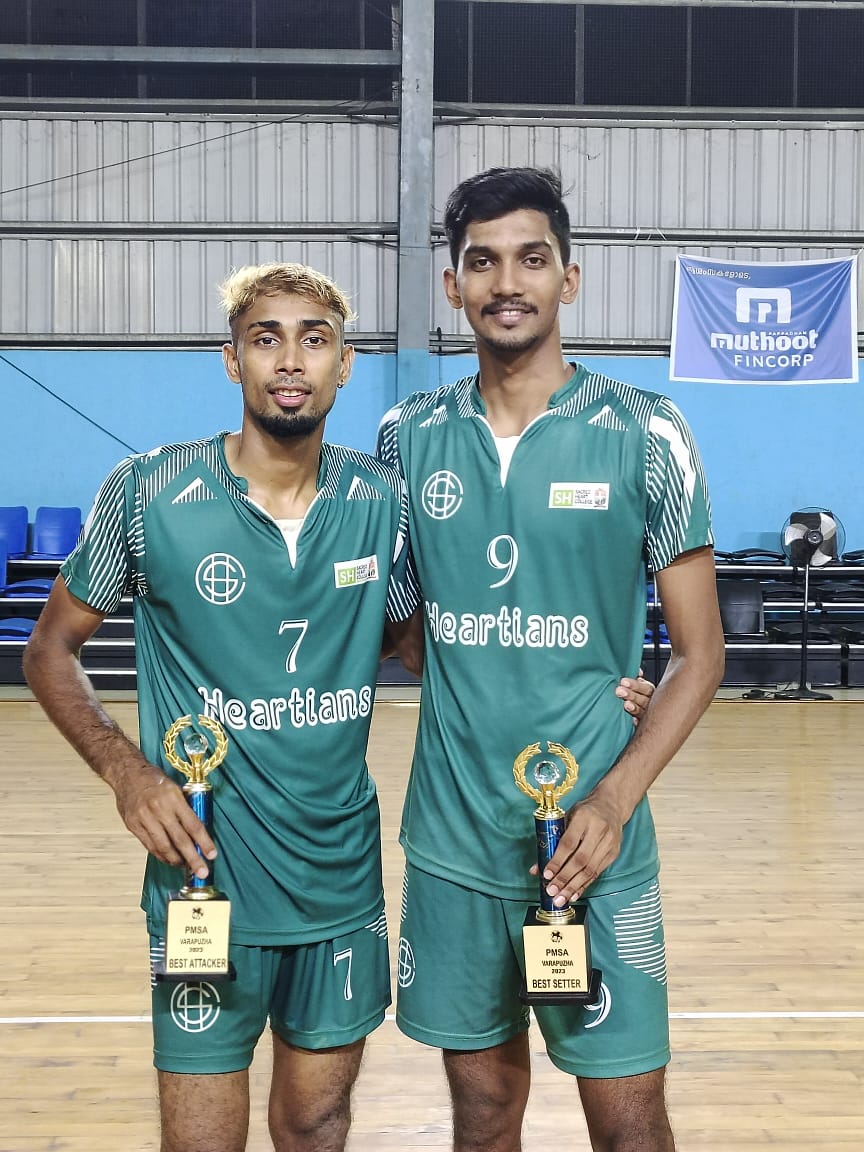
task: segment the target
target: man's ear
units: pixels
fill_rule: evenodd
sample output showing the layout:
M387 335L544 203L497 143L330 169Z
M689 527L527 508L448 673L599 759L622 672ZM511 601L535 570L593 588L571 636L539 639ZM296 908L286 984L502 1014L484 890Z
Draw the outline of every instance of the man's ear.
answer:
M353 345L345 344L342 349L340 367L337 378L337 387L341 388L348 382L353 368L355 356L355 350Z
M223 363L226 373L231 381L235 383L240 383L241 381L239 362L236 349L233 343L226 342L222 347L222 353Z
M457 283L456 270L451 267L444 268L443 278L444 288L446 297L452 308L460 310L463 306L462 300Z
M577 297L581 281L581 271L578 263L570 263L565 268L565 276L560 298L562 303L568 304L573 302Z

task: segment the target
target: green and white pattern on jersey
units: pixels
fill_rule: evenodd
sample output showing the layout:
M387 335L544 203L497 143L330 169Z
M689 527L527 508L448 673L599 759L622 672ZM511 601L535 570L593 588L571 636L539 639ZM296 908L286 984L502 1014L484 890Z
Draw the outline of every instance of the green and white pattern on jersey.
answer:
M646 611L646 556L658 571L684 551L712 543L708 499L701 464L685 421L670 400L575 367L573 377L549 399L549 409L522 431L503 485L500 461L475 378L408 398L383 417L377 454L404 474L409 490L411 543L426 609L426 654L418 738L403 818L402 839L408 858L420 869L504 898L536 899L537 883L527 873L535 859L532 802L513 785L513 760L531 743L554 741L567 746L580 764L577 784L562 802L564 808L587 794L615 761L632 734L632 720L613 693L620 676L635 674L641 663ZM649 806L644 800L628 823L620 856L588 892L594 895L630 886L657 870L657 850Z
M122 461L102 485L78 546L61 569L72 594L102 612L113 612L124 593L133 592L141 747L148 759L175 775L163 758L162 739L172 722L185 715L209 714L224 726L230 743L227 757L210 779L214 787L214 836L219 849L215 882L232 900L232 939L239 944L298 943L322 940L363 927L379 911L382 897L378 803L365 757L385 614L403 620L417 605L416 587L406 575L407 505L404 484L394 471L359 451L323 444L317 493L299 535L295 567L275 520L246 497L244 484L225 465L223 433L213 439L166 447ZM142 900L152 934L163 934L166 895L182 882L181 872L149 859Z

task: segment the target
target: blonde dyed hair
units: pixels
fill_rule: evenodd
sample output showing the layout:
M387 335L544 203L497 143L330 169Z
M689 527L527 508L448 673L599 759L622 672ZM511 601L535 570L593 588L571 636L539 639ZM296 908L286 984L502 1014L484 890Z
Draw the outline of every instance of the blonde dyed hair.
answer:
M340 319L343 325L357 318L346 295L330 278L307 266L295 263L270 263L254 266L247 266L234 270L219 287L221 303L229 324L233 328L234 321L251 308L259 297L286 294L295 295L323 306Z

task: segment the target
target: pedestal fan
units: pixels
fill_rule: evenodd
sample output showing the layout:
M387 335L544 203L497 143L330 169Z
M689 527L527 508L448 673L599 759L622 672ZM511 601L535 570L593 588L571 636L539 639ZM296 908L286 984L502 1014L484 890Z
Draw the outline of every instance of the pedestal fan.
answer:
M790 514L781 532L781 548L793 567L804 569L804 587L801 614L802 629L800 674L797 688L774 692L770 698L778 700L832 700L832 695L813 691L808 684L807 671L809 619L809 577L811 567L819 567L837 561L845 546L845 534L842 524L829 510L817 508L807 508Z

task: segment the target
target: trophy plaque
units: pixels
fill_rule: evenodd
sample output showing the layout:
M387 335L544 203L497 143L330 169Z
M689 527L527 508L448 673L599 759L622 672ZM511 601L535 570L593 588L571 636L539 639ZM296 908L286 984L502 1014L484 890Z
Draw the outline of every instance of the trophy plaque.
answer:
M164 960L155 966L156 980L187 981L234 979L234 970L229 957L230 901L216 887L214 881L214 863L209 861L209 876L199 879L192 870L187 870L183 887L178 892L170 892L167 905ZM188 778L182 788L190 807L211 835L213 819L213 789L206 777L224 760L228 745L226 734L218 722L204 715L197 716L199 725L214 736L215 743L212 755L205 736L192 728L192 717L188 715L176 721L166 733L163 744L164 753L169 764ZM189 762L176 753L178 736Z
M546 889L543 873L565 831L565 812L558 806L558 800L572 788L578 776L578 766L570 751L562 745L549 741L545 759L540 743L529 745L516 758L513 769L516 786L538 804L534 814L540 886L540 905L527 914L523 928L525 960L525 980L519 997L529 1004L583 1004L595 1001L600 990L601 972L591 966L587 906L556 908Z

